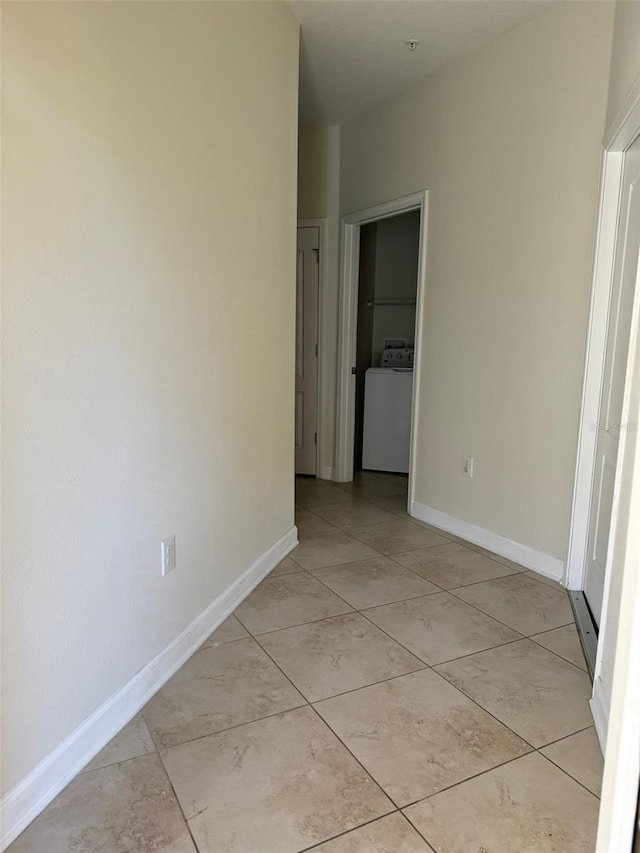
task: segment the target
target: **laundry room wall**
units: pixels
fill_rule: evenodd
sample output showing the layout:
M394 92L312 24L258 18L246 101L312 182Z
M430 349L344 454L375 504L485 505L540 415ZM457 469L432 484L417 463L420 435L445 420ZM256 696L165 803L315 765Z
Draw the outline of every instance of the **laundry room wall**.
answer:
M453 62L382 107L346 123L341 130L341 209L344 214L428 188L429 194L427 282L418 428L415 494L418 503L535 549L544 563L549 555L559 575L566 555L575 462L602 141L605 124L614 13L613 3L572 2L559 4L478 51ZM474 479L462 476L463 453L475 457Z
M408 346L414 346L415 328L420 216L417 210L406 214L382 220L377 223L373 332L372 365L378 365L384 348L384 340L389 337L406 338Z

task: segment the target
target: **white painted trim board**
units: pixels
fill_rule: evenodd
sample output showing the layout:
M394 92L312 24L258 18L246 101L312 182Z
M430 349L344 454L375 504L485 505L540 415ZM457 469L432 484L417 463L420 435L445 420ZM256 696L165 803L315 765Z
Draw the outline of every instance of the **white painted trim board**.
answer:
M298 541L297 528L293 527L277 541L203 611L163 650L76 729L0 800L0 826L2 830L1 850L5 849L100 751L146 704L270 571L295 547Z
M549 578L561 583L564 576L564 564L562 560L466 521L451 516L441 511L412 500L410 507L410 515L422 521L489 550Z
M411 442L409 484L410 494L413 488L413 468L416 452L413 437L417 432L418 406L423 329L422 318L426 285L428 190L424 190L345 215L341 218L339 314L338 327L338 376L337 389L335 473L337 482L345 482L353 479L355 411L355 375L351 372L356 360L357 310L360 251L360 230L362 225L416 210L421 211L421 226L418 252L417 303L416 307L414 388L411 417Z

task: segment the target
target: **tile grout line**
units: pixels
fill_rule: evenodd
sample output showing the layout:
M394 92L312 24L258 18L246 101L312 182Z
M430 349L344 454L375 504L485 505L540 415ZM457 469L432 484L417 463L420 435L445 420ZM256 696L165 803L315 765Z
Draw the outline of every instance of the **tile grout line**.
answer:
M310 853L325 844L330 843L351 833L392 815L397 813L401 813L400 809L397 808L386 814L377 817L332 836L331 836L316 843L310 847L306 847L298 851L294 853Z
M357 763L366 775L374 784L393 807L390 811L377 817L383 817L396 811L400 808L388 793L384 789L381 784L357 757L349 747L342 739L324 717L320 713L314 705L310 703L310 707L319 719L327 728Z
M493 714L486 709L478 702L469 696L440 673L435 670L435 665L426 664L427 668L436 673L440 677L442 678L449 684L457 690L463 695L471 701L479 708L488 714L502 726L509 731L516 737L523 742L529 747L533 750L535 750L535 747L527 741L523 737L519 735L508 726L507 726ZM393 637L389 637L392 639L408 652L411 654L413 654L409 649ZM367 689L365 687L357 689ZM437 664L438 667L442 664ZM423 671L422 669L417 671ZM359 610L355 612L360 612ZM520 639L525 639L524 637ZM396 677L401 677L400 675ZM516 642L515 640L512 642ZM417 657L416 655L413 656Z
M189 836L193 844L195 852L199 853L200 849L194 836L185 812L163 758L162 753L159 747L154 733L151 727L147 722L141 710L140 713L146 726L161 764L162 769L168 782L186 827Z
M579 785L592 796L600 802L600 797L592 791L583 783L570 773L569 771L562 767L546 755L540 750L536 750L541 757L548 761L555 767ZM578 734L579 732L573 733Z
M329 730L348 753L357 763L365 774L394 807L394 809L377 816L382 817L395 811L398 807L367 768L362 763L321 715L311 702L307 701L307 705L316 715L319 720ZM293 686L297 690L294 684L284 671L272 657L266 649L263 649L265 653ZM354 830L359 827L353 827Z
M421 664L418 668L401 673L356 687L316 699L308 699L298 686L296 688L306 700L307 704L312 705L357 692L364 689L391 681L410 675L427 670L432 668L428 664L424 664L420 659L413 655L419 664ZM261 645L260 646L270 658L270 653Z

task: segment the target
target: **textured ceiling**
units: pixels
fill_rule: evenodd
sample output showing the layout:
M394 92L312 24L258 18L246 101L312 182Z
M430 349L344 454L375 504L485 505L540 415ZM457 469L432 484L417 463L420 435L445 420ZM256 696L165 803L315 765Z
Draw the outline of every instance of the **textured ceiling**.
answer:
M446 61L478 48L551 7L555 0L290 0L290 5L301 24L300 119L303 124L336 124L368 110L433 72ZM410 39L418 39L416 50L411 52L405 42Z

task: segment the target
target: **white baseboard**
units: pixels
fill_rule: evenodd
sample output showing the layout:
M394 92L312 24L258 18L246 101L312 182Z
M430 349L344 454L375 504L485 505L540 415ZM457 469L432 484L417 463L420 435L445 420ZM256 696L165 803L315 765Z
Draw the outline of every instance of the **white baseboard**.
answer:
M318 477L319 479L328 480L334 480L334 471L333 467L325 466L321 466L319 470Z
M489 550L562 584L564 577L564 564L562 560L465 521L456 518L440 511L412 500L410 514L420 520Z
M113 696L100 707L0 800L0 826L2 830L1 850L5 849L97 754L145 705L166 682L191 656L211 633L222 623L261 580L294 548L298 541L297 528L293 527L253 563L228 589L219 596L186 627L184 631L165 648Z
M603 755L605 753L608 725L608 713L609 705L605 698L601 679L597 676L594 680L592 697L589 704L594 721L595 728Z

